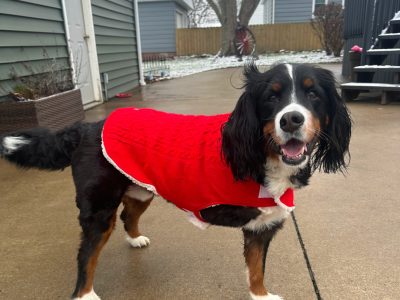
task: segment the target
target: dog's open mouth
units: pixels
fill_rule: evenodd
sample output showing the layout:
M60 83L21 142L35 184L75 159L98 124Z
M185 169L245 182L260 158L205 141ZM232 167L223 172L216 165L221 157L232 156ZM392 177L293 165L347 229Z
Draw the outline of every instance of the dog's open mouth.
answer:
M306 160L306 156L308 153L308 147L309 145L304 142L301 141L296 139L290 139L286 144L282 145L280 145L280 153L282 156L282 160L287 164L292 165L296 165L300 164Z

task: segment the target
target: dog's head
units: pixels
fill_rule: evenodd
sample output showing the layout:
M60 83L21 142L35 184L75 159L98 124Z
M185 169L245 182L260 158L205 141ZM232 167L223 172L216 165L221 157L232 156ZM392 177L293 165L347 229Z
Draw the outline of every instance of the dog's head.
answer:
M315 66L305 65L278 64L264 73L260 72L254 64L245 68L245 89L228 121L222 128L222 149L223 155L234 176L238 180L254 179L258 182L264 183L267 160L272 159L278 160L284 167L296 169L300 169L311 166L312 170L319 169L329 172L341 171L347 167L345 157L348 152L351 130L351 121L347 108L336 90L334 75L329 71Z

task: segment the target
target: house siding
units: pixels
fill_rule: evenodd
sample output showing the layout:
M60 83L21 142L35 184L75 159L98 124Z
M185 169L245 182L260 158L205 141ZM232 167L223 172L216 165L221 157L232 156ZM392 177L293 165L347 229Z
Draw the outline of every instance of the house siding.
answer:
M171 1L172 2L155 2L143 3L139 2L139 13L140 29L142 52L145 53L176 53L176 8L175 3Z
M312 6L313 0L275 0L275 23L289 23L306 22L311 19L312 11Z
M0 19L0 101L4 101L9 93L14 89L16 82L12 78L14 74L21 77L27 75L43 73L52 58L56 58L58 64L67 71L70 70L68 50L66 41L62 7L60 0L41 0L23 1L1 0Z
M108 86L108 96L113 97L118 93L127 91L132 89L139 85L139 72L137 52L135 22L134 9L132 0L92 0L92 9L97 51L100 73L107 73L109 79Z
M275 23L289 23L308 22L312 18L312 14L314 9L313 4L313 0L275 0ZM326 2L334 2L342 5L342 0L329 0ZM266 1L267 4L270 1Z

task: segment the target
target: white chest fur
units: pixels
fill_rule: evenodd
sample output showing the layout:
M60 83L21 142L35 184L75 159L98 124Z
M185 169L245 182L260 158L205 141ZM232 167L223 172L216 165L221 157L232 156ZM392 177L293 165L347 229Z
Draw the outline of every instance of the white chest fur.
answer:
M289 188L294 188L294 186L290 180L290 177L299 169L287 166L280 161L272 161L267 163L266 167L267 171L267 181L268 179L267 187L269 192L273 195L279 197ZM255 219L251 221L244 226L245 229L255 231L262 229L269 228L276 224L281 222L289 216L290 212L287 210L279 206L274 207L266 208L259 208L261 214Z
M278 206L274 207L264 208L260 208L258 209L262 212L261 213L256 219L252 220L245 225L244 228L248 230L255 231L261 230L263 229L272 227L273 225L281 222L287 218L289 216L290 212L287 210Z
M294 188L294 186L290 180L290 177L298 171L297 167L288 166L279 160L279 161L274 160L268 162L266 166L267 187L270 193L275 196L279 197L289 188Z

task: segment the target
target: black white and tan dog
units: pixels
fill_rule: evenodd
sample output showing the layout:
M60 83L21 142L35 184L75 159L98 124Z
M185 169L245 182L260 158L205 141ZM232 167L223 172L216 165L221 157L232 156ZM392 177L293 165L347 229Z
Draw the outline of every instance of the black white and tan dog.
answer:
M95 123L79 123L58 132L36 129L13 133L2 137L0 141L0 156L21 167L59 171L71 165L76 191L76 204L80 211L79 220L82 230L82 239L78 255L78 276L73 299L100 299L92 288L98 255L110 236L115 225L117 209L122 202L124 206L121 216L127 235L127 240L132 247L143 247L149 245L149 239L141 234L138 227L139 218L149 205L154 195L158 194L188 212L193 223L203 227L217 225L241 228L244 235L244 252L251 298L261 300L282 299L267 290L263 283L265 258L270 241L293 209L293 190L307 185L310 177L316 169L329 173L346 169L351 131L351 121L348 110L336 90L334 76L330 71L310 65L279 64L262 73L253 65L245 68L245 88L232 114L212 116L194 116L165 113L147 109L126 108L115 111L106 120Z

